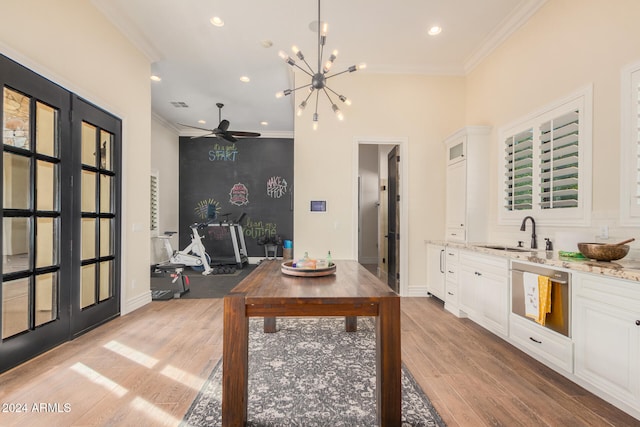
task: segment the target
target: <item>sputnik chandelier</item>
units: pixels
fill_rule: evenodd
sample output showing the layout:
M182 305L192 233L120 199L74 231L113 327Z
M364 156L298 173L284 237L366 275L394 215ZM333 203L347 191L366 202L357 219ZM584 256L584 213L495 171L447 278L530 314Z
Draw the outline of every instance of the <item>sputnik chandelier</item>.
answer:
M300 89L308 88L309 92L306 98L297 108L297 115L300 116L306 107L309 100L314 93L316 94L315 103L315 111L313 115L313 129L316 130L318 126L318 104L321 90L324 93L331 104L331 108L339 120L343 120L344 116L329 94L330 91L341 101L347 105L351 105L351 101L343 95L339 94L327 86L327 79L349 72L350 73L365 68L367 64L354 65L340 72L328 75L337 56L338 52L334 50L326 62L322 62L328 27L327 23L323 23L320 18L320 0L318 0L318 48L317 71L314 71L305 58L302 52L295 46L291 48L297 58L305 64L308 70L298 65L295 60L290 57L283 51L279 51L279 56L288 64L301 70L311 78L311 83L292 89L287 89L276 94L276 98L287 96Z

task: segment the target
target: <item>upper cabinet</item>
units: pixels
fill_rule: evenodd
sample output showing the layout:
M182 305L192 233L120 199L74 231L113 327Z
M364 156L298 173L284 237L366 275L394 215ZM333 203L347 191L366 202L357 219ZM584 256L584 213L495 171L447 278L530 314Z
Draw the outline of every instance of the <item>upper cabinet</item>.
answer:
M461 129L449 137L444 142L447 154L446 195L446 240L462 242L477 242L486 241L488 216L488 202L489 180L488 176L489 158L489 139L491 128L484 126L470 126Z

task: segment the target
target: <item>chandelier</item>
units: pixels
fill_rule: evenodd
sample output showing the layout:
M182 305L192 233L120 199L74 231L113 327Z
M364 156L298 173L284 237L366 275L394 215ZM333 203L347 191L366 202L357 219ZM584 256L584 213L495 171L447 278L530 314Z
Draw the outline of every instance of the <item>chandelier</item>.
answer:
M351 105L351 101L343 95L339 94L327 86L327 80L336 76L349 72L350 73L365 68L367 64L353 65L340 72L332 74L328 74L337 56L338 52L334 50L329 57L323 64L323 56L328 27L327 23L323 23L320 19L320 0L318 0L318 48L317 71L313 69L306 60L302 52L295 46L291 47L296 57L306 65L306 69L297 64L295 60L288 55L283 51L279 51L279 56L288 64L299 69L311 77L311 83L292 89L287 89L276 94L277 99L286 96L300 89L308 88L309 93L306 98L297 108L297 115L300 116L306 107L311 96L315 93L315 110L313 116L313 129L316 130L318 126L318 104L321 91L324 93L331 104L331 108L339 120L343 120L344 116L330 95L329 92L336 96L339 100L347 105Z

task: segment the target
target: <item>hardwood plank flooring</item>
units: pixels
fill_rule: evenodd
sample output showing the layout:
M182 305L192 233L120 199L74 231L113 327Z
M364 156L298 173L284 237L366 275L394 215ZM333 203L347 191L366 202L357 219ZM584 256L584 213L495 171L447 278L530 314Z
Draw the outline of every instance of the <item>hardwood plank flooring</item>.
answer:
M22 413L0 412L0 426L177 426L201 387L222 354L222 299L200 299L154 302L130 314L114 320L21 366L0 375L0 404L28 410ZM466 319L459 319L446 312L438 300L430 298L402 298L402 359L449 426L639 426L640 422L578 386Z

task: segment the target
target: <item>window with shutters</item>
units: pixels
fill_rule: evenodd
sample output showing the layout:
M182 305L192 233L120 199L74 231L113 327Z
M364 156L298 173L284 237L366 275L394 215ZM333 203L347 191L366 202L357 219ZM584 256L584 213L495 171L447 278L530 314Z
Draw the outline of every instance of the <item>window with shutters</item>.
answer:
M622 91L621 95L622 103L622 126L621 139L622 143L621 152L621 210L621 225L640 225L640 61L624 69L622 73Z
M531 215L541 224L554 225L572 224L573 225L589 224L591 205L591 118L592 92L590 87L557 102L511 125L504 127L499 131L501 176L499 218L501 224L518 223L524 216Z
M153 236L157 235L158 231L159 223L159 182L158 172L153 171L150 176L150 229Z

